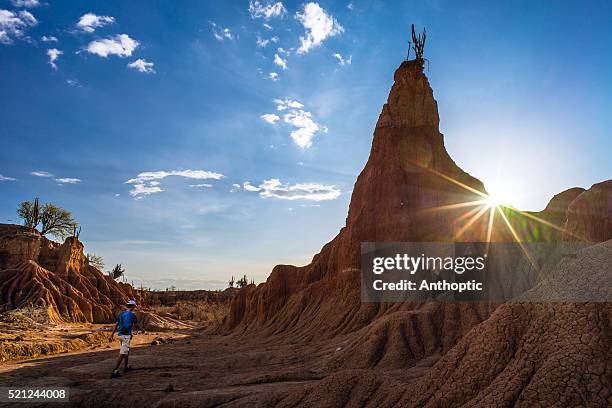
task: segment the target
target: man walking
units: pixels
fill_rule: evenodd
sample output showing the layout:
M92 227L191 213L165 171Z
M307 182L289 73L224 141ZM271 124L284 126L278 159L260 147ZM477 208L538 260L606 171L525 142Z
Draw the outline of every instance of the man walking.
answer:
M145 331L139 323L136 315L133 311L136 306L136 302L133 300L129 300L126 305L127 309L120 313L117 318L117 322L113 331L109 338L109 342L112 342L114 334L117 330L119 339L121 340L120 354L117 360L116 365L111 375L111 378L120 377L119 370L122 361L124 361L124 371L127 372L132 369L128 365L128 360L132 335L132 326L135 325L143 334Z

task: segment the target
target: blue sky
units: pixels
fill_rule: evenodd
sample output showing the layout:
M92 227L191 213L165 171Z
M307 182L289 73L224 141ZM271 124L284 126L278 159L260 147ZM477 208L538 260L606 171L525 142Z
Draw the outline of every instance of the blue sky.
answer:
M222 288L230 276L248 275L262 282L276 263L304 264L343 226L353 185L368 156L375 122L392 84L393 71L405 57L410 23L428 27L429 76L439 108L447 149L455 161L514 206L540 211L553 194L574 186L586 187L611 177L612 79L612 6L607 1L567 2L321 1L317 3L300 2L102 1L72 2L1 0L0 5L0 222L16 222L15 208L20 201L37 197L69 208L84 227L81 237L89 251L104 256L109 270L118 261L126 266L128 279L153 287Z

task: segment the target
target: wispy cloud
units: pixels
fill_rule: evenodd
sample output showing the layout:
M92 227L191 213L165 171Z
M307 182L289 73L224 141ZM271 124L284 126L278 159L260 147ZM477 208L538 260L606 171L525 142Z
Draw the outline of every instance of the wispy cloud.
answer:
M348 55L350 56L346 59L343 58L341 54L337 53L334 53L333 56L334 57L338 59L339 63L340 66L350 65L352 61L352 55Z
M304 105L298 101L287 99L274 99L277 106L277 111L285 112L283 115L283 122L292 126L293 130L291 131L290 136L297 145L302 148L308 148L312 146L312 140L317 132L327 132L327 128L321 125L314 120L313 116L310 112L303 109ZM277 114L269 114L260 115L263 120L271 124L276 124L280 118Z
M258 36L256 42L258 46L259 47L264 48L271 43L277 43L279 40L279 38L275 36L268 39L263 39L262 37Z
M278 73L274 72L270 72L268 76L269 79L273 81L277 81L278 79L278 75L279 77Z
M196 188L211 188L213 187L212 184L204 183L200 183L202 184L190 184L189 187Z
M286 59L281 58L278 54L275 54L274 57L274 64L275 64L281 67L283 70L287 69L287 63Z
M266 121L268 123L273 124L280 120L280 118L278 115L274 114L265 114L260 116L262 120Z
M76 178L57 178L54 180L60 184L75 184L80 182L83 180Z
M55 42L55 43L59 41L56 36L42 36L40 40L46 43L50 43Z
M297 12L295 17L303 26L305 30L305 34L300 37L301 45L297 51L301 55L309 52L311 48L320 46L323 41L329 37L332 37L343 32L344 28L339 24L337 20L330 15L315 2L310 2L305 5L302 13Z
M282 2L278 2L274 3L270 2L249 1L249 12L252 19L263 18L264 20L268 20L275 17L282 17L287 11Z
M250 182L246 182L242 185L246 191L253 192L258 192L262 198L274 198L288 200L300 200L319 201L332 200L338 198L342 192L336 186L311 183L283 184L279 179L275 179L266 180L258 186L254 186Z
M108 57L110 55L116 55L120 57L127 57L131 56L133 51L139 46L139 42L131 38L126 33L103 39L95 40L89 43L86 49L86 51L104 58Z
M53 174L46 171L32 171L30 174L33 176L39 177L50 178L55 176Z
M0 175L0 182L5 181L15 181L16 179L12 177L4 176L1 174Z
M154 73L156 72L153 67L154 67L154 63L153 62L149 62L143 59L136 59L138 60L132 62L128 64L128 68L135 69L143 73Z
M3 44L8 45L13 43L15 38L19 39L24 38L27 30L32 27L36 26L38 22L34 16L28 10L22 10L18 12L9 11L9 10L0 9L0 43Z
M114 17L110 16L100 16L93 13L87 13L80 17L80 18L76 25L79 29L83 31L88 33L92 33L98 28L114 23L115 21Z
M37 7L41 4L39 0L10 0L14 7L31 8Z
M234 36L230 29L226 27L224 28L219 26L214 22L210 21L211 26L212 24L212 30L214 38L219 41L224 41L225 39L232 40L234 39Z
M63 54L63 51L54 48L47 50L47 55L49 58L49 63L52 67L53 69L57 70L56 60L60 57L59 56Z
M305 106L301 103L297 101L289 99L285 99L283 100L279 99L275 99L274 102L277 106L277 110L279 111L283 111L291 108L294 109L299 109L304 107Z
M201 180L211 179L218 180L224 177L222 174L210 171L202 170L174 170L170 171L163 171L143 172L137 175L137 177L126 181L125 184L133 184L129 194L138 199L151 194L159 193L164 191L160 186L159 180L172 176L176 176L190 179Z

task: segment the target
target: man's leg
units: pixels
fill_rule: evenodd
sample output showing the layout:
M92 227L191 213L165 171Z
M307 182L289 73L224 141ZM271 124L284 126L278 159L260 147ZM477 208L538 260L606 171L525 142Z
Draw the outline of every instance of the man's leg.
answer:
M128 363L129 351L128 354L124 355L124 371L128 372Z
M118 371L119 368L123 359L124 359L124 355L122 354L120 354L116 362L116 363L115 367L113 371ZM126 355L125 357L127 357Z

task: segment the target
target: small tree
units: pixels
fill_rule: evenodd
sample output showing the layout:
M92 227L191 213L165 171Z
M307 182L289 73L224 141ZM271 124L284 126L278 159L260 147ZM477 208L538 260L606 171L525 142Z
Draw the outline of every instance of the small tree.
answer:
M228 282L229 286L229 288L234 288L235 280L233 276L232 276L230 281Z
M41 223L41 235L50 234L63 239L70 235L77 225L76 221L72 217L71 212L55 205L47 203L43 207L40 219Z
M105 265L103 257L95 254L87 254L87 258L90 265L100 270L103 270Z
M40 221L40 213L39 200L40 199L36 198L32 201L25 201L20 204L17 210L17 214L23 221L24 226L31 228L36 228Z
M122 266L121 264L117 264L113 269L113 270L109 272L109 276L116 280L124 276L125 270Z
M61 239L64 239L69 236L75 231L78 224L73 218L71 212L53 204L47 203L41 208L39 203L39 199L36 198L32 201L25 201L20 204L17 210L17 214L22 218L24 225L31 228L37 228L40 223L40 233L43 235L49 234Z

